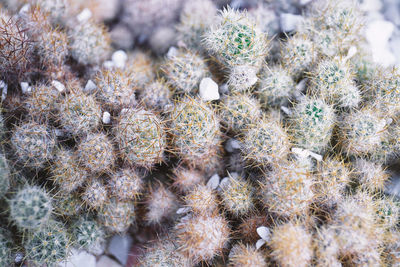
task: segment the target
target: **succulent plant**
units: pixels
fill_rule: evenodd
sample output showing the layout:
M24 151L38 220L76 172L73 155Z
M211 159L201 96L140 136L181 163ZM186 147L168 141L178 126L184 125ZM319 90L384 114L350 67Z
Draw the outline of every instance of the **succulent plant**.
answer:
M163 154L166 144L166 137L162 122L157 116L150 111L142 109L131 108L133 109L127 109L122 111L119 118L118 124L115 128L115 133L117 141L123 157L127 162L141 167L150 168L156 164L162 163L163 158Z
M51 198L46 191L39 187L35 186L25 186L24 188L20 189L10 201L9 203L10 207L10 216L13 221L19 228L23 229L32 230L37 229L44 225L48 222L53 209L52 199Z
M66 231L60 223L52 222L52 223L39 230L34 232L29 236L27 241L25 245L25 249L28 253L28 257L36 264L46 264L51 266L60 262L68 257L69 253L70 241L67 236Z
M26 122L16 127L11 138L11 142L16 152L16 154L20 162L27 166L35 168L39 168L46 164L52 159L56 142L54 134L50 131L46 125L35 123L37 122Z

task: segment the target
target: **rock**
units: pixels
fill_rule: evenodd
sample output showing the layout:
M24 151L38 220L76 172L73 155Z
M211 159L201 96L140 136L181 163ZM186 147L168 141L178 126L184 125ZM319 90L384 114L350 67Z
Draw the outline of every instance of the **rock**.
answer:
M200 83L199 89L199 93L202 100L209 101L214 100L218 100L220 97L218 89L218 85L210 78L203 78Z
M103 113L102 120L104 124L109 124L111 121L111 116L109 112L106 111Z
M96 267L122 267L122 265L121 265L107 256L104 255L100 257L100 258L97 262Z
M241 147L241 143L237 140L233 138L231 138L226 142L225 146L225 150L230 153L232 153L239 150Z
M62 83L56 80L53 80L51 83L60 93L65 91L66 88L65 87Z
M367 25L366 32L366 38L371 47L372 52L374 61L383 65L384 66L389 66L395 63L395 57L388 47L388 41L392 34L394 29L394 25L390 22L385 20L375 20Z
M297 29L298 25L300 25L303 20L303 17L299 15L297 15L286 13L282 13L280 16L280 20L281 30L284 32L288 32L293 31Z
M112 56L112 62L113 62L115 67L120 68L122 68L121 69L125 67L126 62L128 58L127 54L123 51L122 50L118 50L114 52Z
M83 250L79 250L73 249L71 255L66 262L62 262L57 266L62 267L74 267L78 266L91 267L96 267L96 259L94 255L90 254Z
M97 87L96 85L92 80L88 80L87 84L85 86L84 91L89 93L94 91L94 89L95 91Z
M211 189L214 190L218 188L220 181L220 176L218 174L214 174L209 180L206 185Z
M134 45L134 39L132 34L129 29L125 25L121 24L117 24L110 32L110 36L112 40L113 45L118 48L127 50L132 48Z
M31 86L30 88L29 83L25 82L21 82L20 84L22 93L25 94L31 92ZM4 81L0 81L0 88L4 88L4 83L5 85Z
M125 266L127 262L128 258L128 254L132 243L132 238L128 235L117 235L113 236L109 244L108 248L108 252L116 258L121 264Z
M178 49L176 47L172 46L171 46L168 51L166 55L168 59L169 58L170 59L176 56L177 56L178 52Z

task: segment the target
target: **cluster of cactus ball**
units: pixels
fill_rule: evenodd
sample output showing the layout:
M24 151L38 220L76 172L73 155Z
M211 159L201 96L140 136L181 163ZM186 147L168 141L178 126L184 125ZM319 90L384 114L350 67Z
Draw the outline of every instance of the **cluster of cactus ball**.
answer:
M271 1L261 1L245 10L227 5L218 10L220 0L166 1L175 12L160 7L160 1L129 0L133 9L123 11L121 21L136 23L135 36L156 34L152 28L173 20L181 1L183 6L173 45L166 53L146 51L146 44L131 51L115 51L106 25L78 11L79 1L29 1L19 9L0 6L0 68L1 110L0 123L0 266L56 266L68 260L74 250L84 250L97 256L103 253L109 236L128 233L143 248L129 266L221 266L244 267L282 266L398 266L400 259L399 200L388 191L392 167L400 162L400 71L374 63L364 49L367 44L362 37L364 16L356 0L315 0L302 7L303 20L294 31L279 35L266 17L271 7ZM216 86L218 90L210 99L207 94ZM154 19L161 12L165 19Z

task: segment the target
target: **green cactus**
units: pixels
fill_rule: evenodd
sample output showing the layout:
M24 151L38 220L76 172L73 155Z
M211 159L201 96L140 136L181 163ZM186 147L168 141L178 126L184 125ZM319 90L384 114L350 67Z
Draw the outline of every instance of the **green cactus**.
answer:
M22 190L21 188L9 202L10 208L10 216L12 220L19 228L24 229L30 230L37 229L46 224L49 219L53 209L52 200L48 194L45 190L39 187L35 186L25 186Z
M28 236L28 240L25 244L25 249L27 253L27 257L35 263L40 265L47 264L47 266L53 266L62 261L67 259L69 253L70 241L67 236L67 232L64 228L63 225L57 222L51 222L50 224L37 231L34 232Z
M149 168L162 162L164 150L166 146L166 137L162 122L154 113L142 109L131 108L122 111L119 118L118 124L115 128L115 134L122 156L126 162L142 167Z
M100 224L89 216L85 216L80 218L73 223L71 227L73 238L78 246L91 252L95 253L102 250L101 249L105 244L105 233Z

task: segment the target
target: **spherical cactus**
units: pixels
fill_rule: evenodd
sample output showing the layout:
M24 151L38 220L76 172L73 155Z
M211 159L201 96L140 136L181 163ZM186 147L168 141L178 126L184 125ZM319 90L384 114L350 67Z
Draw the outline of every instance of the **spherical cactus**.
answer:
M97 24L92 21L87 21L74 26L71 30L69 34L70 38L70 52L73 58L80 63L85 65L90 64L98 65L99 64L106 59L107 59L111 49L110 46L110 38L104 26L99 24Z
M11 138L11 143L15 150L17 156L20 161L25 165L30 167L39 168L43 167L53 156L53 153L56 143L55 137L53 133L49 131L45 125L39 124L35 122L26 122L16 127Z
M94 130L100 126L102 114L100 106L92 95L87 95L79 88L71 88L70 92L63 98L58 106L59 118L60 124L67 130L75 135L79 135Z
M55 194L54 197L54 213L57 215L67 219L70 217L76 216L80 214L83 208L82 201L78 193L73 193L69 194Z
M317 43L321 53L330 56L338 54L345 51L359 38L360 38L358 33L362 27L362 15L360 7L356 1L318 1L310 5L308 9L308 13L313 22L312 24L311 35L314 35L313 40Z
M101 223L105 226L108 231L117 233L121 233L126 231L129 227L131 225L135 222L135 210L134 206L132 202L119 201L113 198L106 202L103 206L99 213L99 219Z
M295 143L296 143L303 148L318 153L325 152L330 142L335 121L335 115L333 107L327 104L322 99L314 98L305 98L294 107L291 116L291 124L290 131Z
M10 187L10 170L7 160L3 154L0 154L0 199L6 194Z
M195 216L184 220L177 224L176 227L177 243L180 251L190 260L195 264L201 261L206 261L210 262L213 258L221 254L228 243L229 239L230 231L228 224L224 217L217 214L209 216Z
M293 75L295 79L299 78L303 75L305 71L309 70L314 62L316 54L314 50L314 46L312 41L308 39L303 35L297 34L290 38L288 38L287 42L283 46L281 52L282 61L283 67L288 69L289 73Z
M12 249L12 244L11 240L6 231L0 228L0 265L3 266L12 266L13 262Z
M118 124L115 128L115 136L122 154L122 156L127 162L141 167L150 168L157 164L161 163L163 159L163 154L166 144L166 138L162 123L156 115L149 111L142 109L126 109L121 112Z
M100 133L90 133L84 138L80 142L77 147L76 156L80 164L91 172L105 172L110 170L114 164L115 158L112 142L109 139L104 133L98 132Z
M72 151L64 149L59 149L56 153L51 169L53 176L51 177L59 187L62 192L68 194L75 190L82 185L89 175L87 171L79 166L78 161L74 156Z
M184 197L185 204L193 213L202 215L211 214L218 210L218 201L216 193L212 189L205 185L198 185Z
M390 67L386 68L380 67L375 67L369 75L367 80L363 83L363 92L367 101L376 108L389 116L397 116L400 114L400 110L399 106L395 104L400 100L400 72L395 68Z
M315 93L325 99L330 103L334 103L341 107L356 107L361 100L360 93L352 80L353 74L348 62L344 61L344 60L336 58L332 60L326 60L319 63L313 76L312 81L314 85L313 89Z
M261 184L261 189L260 194L261 200L267 209L271 212L284 217L293 217L297 215L305 215L314 198L314 192L311 190L315 182L309 171L295 162L283 162L274 164L271 172L266 175L265 179Z
M400 213L400 203L394 197L382 195L380 197L375 199L375 205L377 221L380 227L384 229L395 229L398 223L398 221Z
M251 184L242 177L236 174L230 174L225 183L220 185L221 189L221 194L222 201L226 209L235 216L239 217L250 212L254 207L254 189Z
M142 178L139 173L132 169L126 168L112 174L110 179L108 183L108 188L113 197L115 197L120 200L124 200L137 199L141 192L143 188L143 182Z
M257 82L258 78L257 76L258 68L253 67L248 65L239 65L241 66L236 66L231 69L227 83L231 90L231 91L236 92L240 92L245 91L251 88Z
M65 61L68 55L68 37L66 33L62 31L55 29L45 27L38 39L37 50L38 48L38 53L40 57L41 63L46 66L58 65L62 65Z
M232 267L262 267L267 266L266 260L262 252L261 251L257 251L256 248L248 245L244 245L243 243L240 243L233 246L229 254L229 266Z
M141 103L149 110L154 110L158 112L162 112L171 105L172 91L163 79L159 79L146 85L143 89L140 94Z
M123 107L128 107L133 105L136 103L135 96L135 89L132 80L128 71L122 71L118 69L104 69L98 73L95 78L95 82L98 88L97 94L99 99L108 106L114 109L119 109Z
M173 186L175 187L182 192L186 192L187 193L191 191L199 184L203 184L205 180L205 176L201 172L196 170L196 169L191 168L187 168L180 166L179 166L173 169L173 175L172 179L174 180Z
M200 49L202 39L204 34L207 29L213 22L214 17L217 13L217 9L214 3L210 0L202 0L198 1L187 1L184 3L180 17L180 22L177 26L178 34L178 39L184 43L188 47Z
M229 8L221 11L217 18L216 23L212 25L210 30L205 35L205 42L204 46L213 53L215 53L220 60L229 67L241 65L245 65L258 67L267 53L267 47L268 43L265 35L252 20L248 17L247 13L238 11Z
M100 181L94 178L89 181L85 187L85 190L82 196L82 199L85 204L91 209L98 209L102 207L108 200L108 194L106 186Z
M315 192L316 196L322 203L327 205L331 207L343 198L345 191L346 187L350 184L351 174L350 170L343 161L344 160L333 158L327 158L317 166L317 176L316 174L317 181L315 185Z
M191 93L193 94L197 92L199 83L200 83L201 79L208 75L208 68L204 60L197 54L190 51L184 50L177 50L175 53L168 57L162 67L163 71L165 74L168 84L175 88L178 92Z
M134 84L138 85L139 87L143 87L147 84L154 80L155 77L153 61L149 54L144 52L140 50L135 50L127 56L128 57L125 68L131 75Z
M15 18L10 16L2 9L0 12L0 47L2 47L2 52L0 58L0 72L2 76L6 74L20 74L26 71L33 59L32 60L33 45L26 32L26 30Z
M386 127L387 121L380 116L380 113L366 107L365 109L354 111L347 115L339 124L339 142L344 153L348 155L364 155L377 149L387 134Z
M228 130L238 133L244 132L249 125L255 124L261 116L261 108L259 102L254 98L247 94L234 94L226 97L221 104L220 112L222 120L222 124L224 124Z
M163 220L170 219L174 214L178 208L178 200L176 196L172 192L166 188L162 184L158 184L155 188L151 188L146 203L147 212L145 217L146 221L150 224L160 224Z
M178 246L174 240L169 235L168 238L164 238L158 241L153 245L151 247L147 248L143 256L139 261L140 262L140 266L145 267L174 267L178 266L183 267L189 267L193 265L181 252L177 250Z
M287 157L290 147L289 138L285 130L282 126L281 123L268 117L264 117L257 125L252 125L246 132L241 141L242 145L241 149L244 157L255 165L263 165Z
M101 251L105 244L105 233L101 226L93 219L88 216L80 218L73 223L71 227L73 237L79 247L87 250L90 252L95 253Z
M264 108L286 106L289 102L295 89L295 84L292 78L288 72L281 66L274 66L271 68L264 68L260 75L258 86L258 95Z
M60 92L56 90L53 86L42 84L33 87L32 93L29 96L25 102L25 105L30 115L35 119L41 121L45 121L55 115L56 111L56 102L59 96L60 96Z
M214 155L218 154L218 147L221 142L221 133L219 129L219 121L212 109L211 109L203 102L197 98L190 98L188 97L176 103L173 110L170 115L171 143L174 149L184 162L185 162L190 166L196 166L203 169L204 167Z
M50 216L53 208L52 204L52 200L45 190L39 187L35 186L25 186L24 188L19 190L13 198L9 201L10 209L10 216L13 221L18 227L22 229L26 229L30 230L39 228L48 222Z
M293 223L294 222L288 222L288 223L278 226L273 229L273 233L271 237L270 245L272 249L272 255L275 260L282 266L309 266L310 263L313 256L312 243L311 244L312 237L310 233L308 233L302 225Z
M370 249L379 241L379 237L375 231L379 228L375 228L376 209L374 207L373 199L365 193L361 193L352 197L348 197L338 203L337 209L333 215L333 219L336 226L337 239L340 249L340 253L343 255L347 255L356 254L365 250Z
M326 266L338 267L343 266L339 260L339 245L337 241L336 231L331 225L327 227L323 227L317 230L317 235L315 240L316 252L316 262L317 266L321 267Z
M25 244L25 248L27 255L30 260L36 264L40 265L47 264L47 266L52 266L64 260L68 257L69 252L70 242L67 236L67 232L64 228L60 223L52 222L52 223L39 230L32 233Z
M373 162L361 158L357 158L353 164L354 171L353 172L353 178L360 184L361 188L368 189L372 191L384 190L385 182L389 179L389 175L381 164L377 164Z

